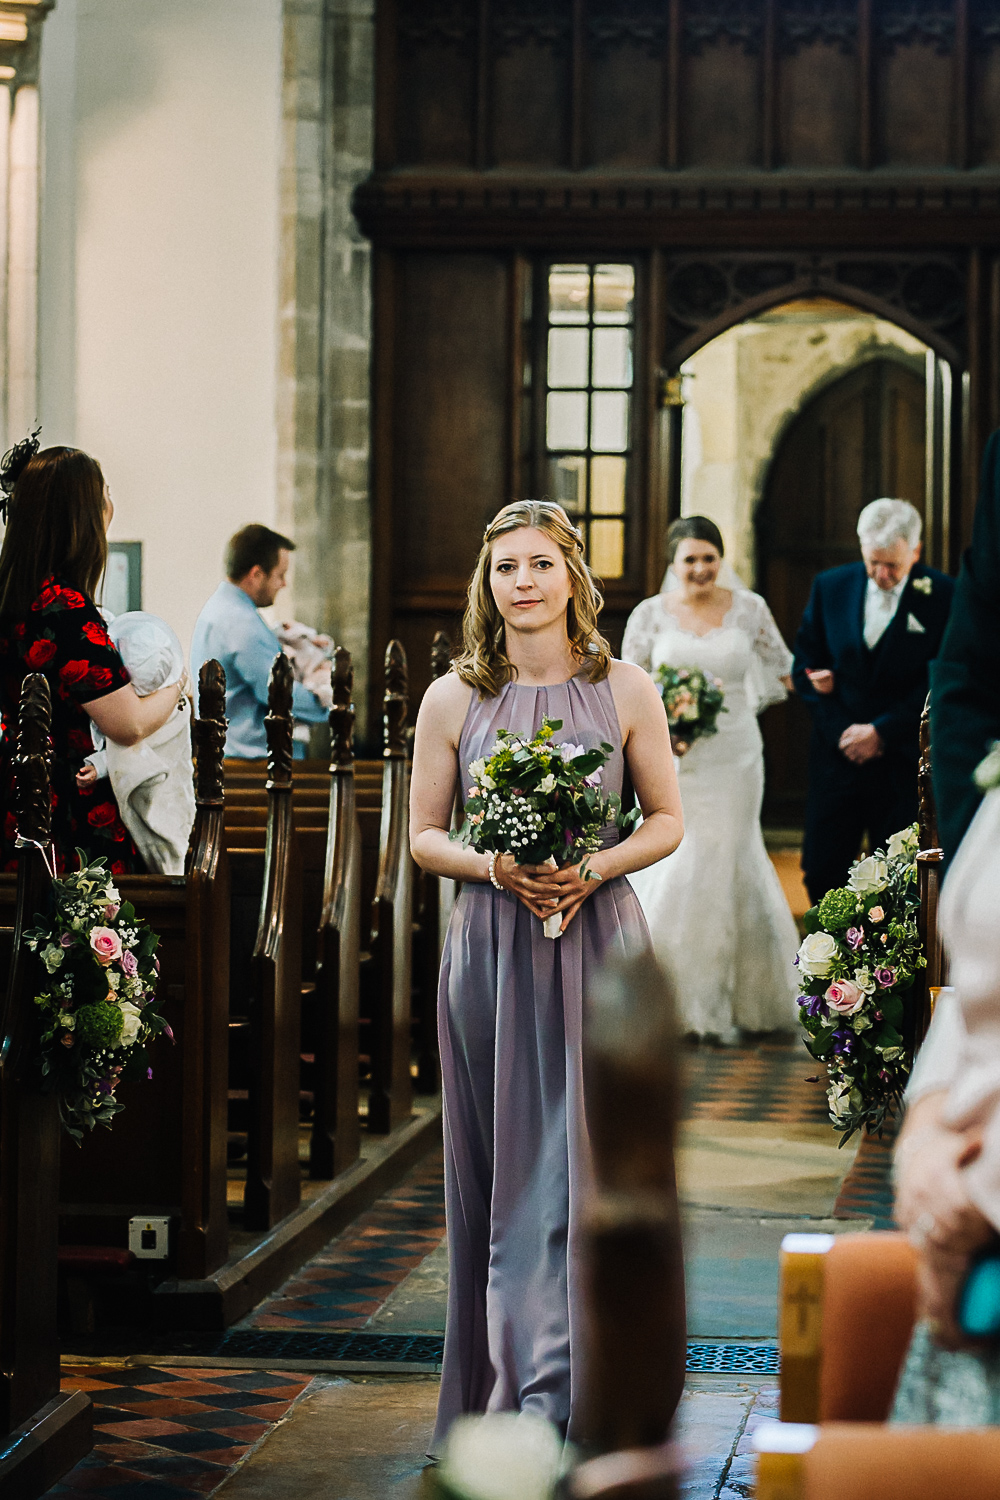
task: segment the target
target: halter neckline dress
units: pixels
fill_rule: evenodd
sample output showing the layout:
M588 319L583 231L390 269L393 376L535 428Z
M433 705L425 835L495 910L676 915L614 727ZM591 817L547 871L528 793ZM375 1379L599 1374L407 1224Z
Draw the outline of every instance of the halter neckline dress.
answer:
M547 1418L571 1437L581 1381L580 1213L592 1173L582 1087L582 1007L589 978L607 955L650 952L649 934L638 901L624 876L600 884L559 939L545 939L541 922L512 895L487 883L466 883L455 906L444 946L438 993L449 1249L449 1290L442 1382L433 1450L436 1454L453 1420L462 1413L527 1410ZM546 717L563 721L554 738L591 748L606 742L615 747L602 775L606 790L621 792L623 773L622 739L609 680L593 684L581 675L554 686L537 687L509 684L493 699L471 698L458 749L463 791L469 784L469 763L490 753L500 727L532 735ZM618 842L615 827L604 830L605 845Z

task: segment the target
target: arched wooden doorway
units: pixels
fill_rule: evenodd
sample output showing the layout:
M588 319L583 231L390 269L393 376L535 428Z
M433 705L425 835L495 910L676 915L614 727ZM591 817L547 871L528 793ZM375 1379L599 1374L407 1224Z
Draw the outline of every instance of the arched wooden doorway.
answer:
M858 559L856 523L861 509L872 499L886 495L908 499L925 512L925 379L905 364L881 357L854 369L825 387L791 422L775 453L756 520L758 590L765 595L785 639L793 643L816 572ZM802 702L794 699L765 713L762 723L766 765L765 820L791 827L801 824L806 790L809 714Z

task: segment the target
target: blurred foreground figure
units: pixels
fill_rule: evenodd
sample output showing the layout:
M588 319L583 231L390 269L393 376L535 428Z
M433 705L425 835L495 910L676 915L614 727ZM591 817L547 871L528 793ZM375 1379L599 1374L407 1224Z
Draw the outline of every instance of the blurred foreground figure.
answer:
M952 859L976 812L982 793L972 774L992 743L1000 738L1000 432L995 432L986 446L971 546L964 554L949 622L936 662L931 666L931 724L934 788L940 837L946 860Z

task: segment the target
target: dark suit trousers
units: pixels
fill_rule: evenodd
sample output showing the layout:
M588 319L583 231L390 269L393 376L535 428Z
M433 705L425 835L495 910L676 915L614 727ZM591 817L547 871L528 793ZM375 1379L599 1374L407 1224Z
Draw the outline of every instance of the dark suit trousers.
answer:
M890 836L915 821L918 813L916 763L907 758L890 754L861 766L853 766L840 753L812 744L802 861L809 896L814 905L831 888L844 886L851 864L860 852L863 837L867 832L870 849L884 848Z

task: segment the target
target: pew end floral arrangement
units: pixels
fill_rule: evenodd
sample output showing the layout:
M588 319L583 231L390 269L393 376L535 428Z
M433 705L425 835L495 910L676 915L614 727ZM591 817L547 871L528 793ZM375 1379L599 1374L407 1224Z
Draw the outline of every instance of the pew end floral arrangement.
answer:
M588 879L587 857L601 848L601 831L607 826L630 827L639 817L637 809L623 816L620 797L602 789L602 771L614 749L609 743L590 750L573 743L553 743L563 721L546 719L532 739L502 728L488 756L471 763L464 822L450 836L482 852L510 853L519 865L550 863L554 869L583 861L582 875ZM545 936L558 937L562 915L545 920Z
M720 680L698 668L676 667L661 663L655 675L666 710L671 739L676 754L684 755L698 739L716 734L718 730L717 720L720 713L729 711L724 707L724 696Z
M79 1144L85 1129L109 1125L122 1107L115 1094L121 1079L151 1077L146 1046L160 1032L173 1036L156 1003L158 936L137 916L131 903L122 901L102 858L88 865L86 856L78 850L80 868L52 882L50 911L24 937L48 978L34 998L40 1018L39 1059L43 1090L57 1094L61 1125Z
M801 985L798 1003L810 1053L827 1066L829 1114L844 1143L860 1130L880 1134L887 1120L898 1111L913 1059L906 1024L908 997L919 971L927 965L917 927L918 902L916 865L918 834L916 824L893 835L886 848L853 863L846 886L829 891L804 917L806 933L795 960Z

